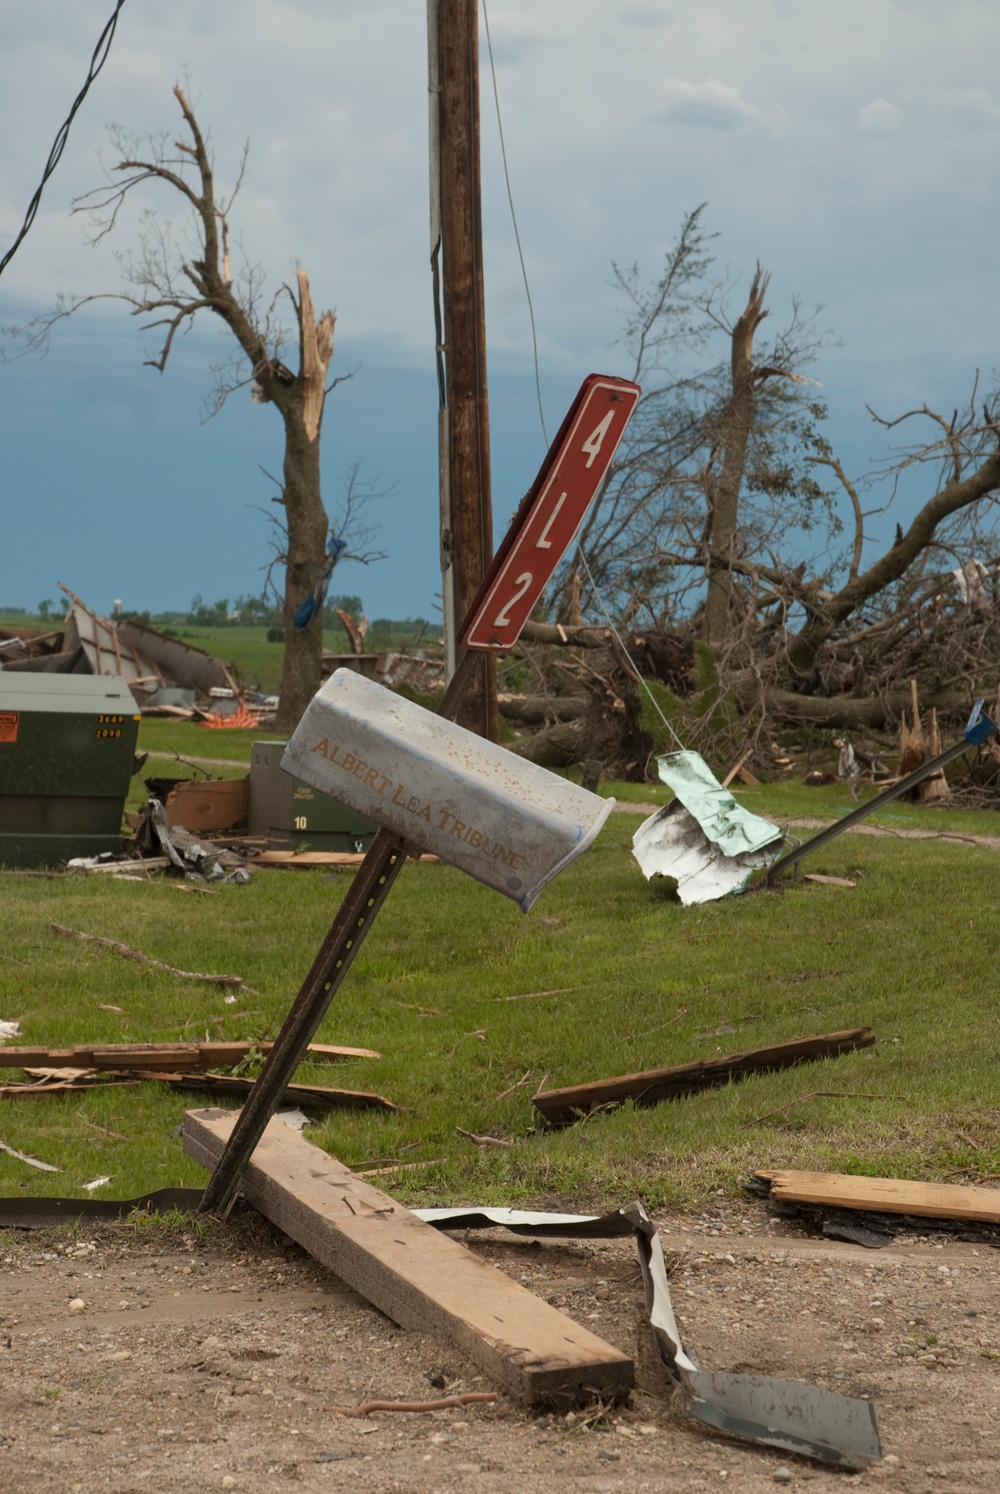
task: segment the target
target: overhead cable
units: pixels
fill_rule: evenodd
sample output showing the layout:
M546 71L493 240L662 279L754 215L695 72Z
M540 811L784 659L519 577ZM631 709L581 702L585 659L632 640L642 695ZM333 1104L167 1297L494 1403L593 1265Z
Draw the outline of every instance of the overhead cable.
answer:
M543 409L540 381L538 347L532 299L518 227L509 175L499 97L486 1L482 0L482 9L490 63L494 97L504 175L513 228L524 284L530 321L533 349L536 390L540 420L545 444L549 445Z
M40 183L31 200L22 227L13 243L0 260L0 275L11 260L33 224L39 208L44 187L56 168L67 142L71 125L90 88L106 61L115 32L119 14L126 0L117 0L114 12L106 24L94 49L87 77L66 119L58 131L52 146Z
M508 169L499 97L486 0L482 0L482 9L489 56L504 175L514 234L517 247L525 290L531 327L537 400L543 436L548 446L548 439L541 394L538 347L532 299L517 221ZM683 749L683 744L640 671L613 619L588 563L582 545L577 544L576 555L590 584L593 595L630 666L635 677L645 690L657 714L679 748Z

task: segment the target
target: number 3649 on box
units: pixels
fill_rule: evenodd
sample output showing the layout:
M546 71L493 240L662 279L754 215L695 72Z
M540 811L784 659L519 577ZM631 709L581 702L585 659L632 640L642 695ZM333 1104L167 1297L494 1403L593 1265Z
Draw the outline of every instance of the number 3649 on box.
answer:
M557 566L578 531L588 509L601 486L642 391L636 384L608 376L592 375L585 380L570 409L534 483L522 503L471 605L459 642L464 649L503 652L511 648Z

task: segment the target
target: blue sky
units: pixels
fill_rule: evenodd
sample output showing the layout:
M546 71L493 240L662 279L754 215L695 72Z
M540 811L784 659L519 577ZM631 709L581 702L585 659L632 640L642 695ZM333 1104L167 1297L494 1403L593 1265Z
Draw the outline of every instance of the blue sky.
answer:
M585 373L630 371L617 339L623 310L609 273L613 259L654 276L685 212L702 201L736 305L759 258L772 275L768 304L778 325L796 295L841 342L811 368L831 409L829 433L849 472L861 475L886 449L865 405L891 416L925 402L949 410L966 400L977 367L988 378L997 365L1000 301L997 290L1000 7L968 0L945 7L920 0L698 0L547 0L544 5L492 0L489 11L508 160L538 328L543 398L551 432ZM428 258L425 6L418 0L211 0L126 0L109 60L82 108L31 235L0 280L0 323L22 320L50 305L55 294L115 289L114 242L90 249L69 201L100 181L106 124L177 133L172 84L185 76L225 181L249 138L250 172L233 217L248 253L276 286L305 265L317 307L337 307L336 373L355 372L329 399L322 438L327 506L354 460L394 493L379 505L383 563L338 571L334 589L362 595L369 616L431 615L437 590L436 391ZM122 307L105 301L56 331L48 357L0 364L0 604L34 606L63 580L94 607L168 608L256 591L267 556L270 485L259 470L281 468L280 420L240 391L211 423L198 423L221 336L208 326L182 341L163 376L141 364L151 345ZM0 250L14 237L54 136L79 88L112 0L6 0L0 20L0 119L5 147L0 177ZM535 402L529 319L504 188L488 60L482 76L484 206L495 517L501 528L536 471L544 449ZM912 487L891 516L903 520L923 490ZM129 244L134 217L117 232L117 247Z

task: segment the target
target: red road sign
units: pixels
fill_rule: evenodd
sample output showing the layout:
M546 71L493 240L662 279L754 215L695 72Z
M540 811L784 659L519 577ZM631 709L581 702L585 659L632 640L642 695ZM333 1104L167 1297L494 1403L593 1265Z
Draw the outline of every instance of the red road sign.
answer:
M588 508L602 483L641 392L636 384L608 376L592 375L585 380L534 482L489 568L469 610L459 641L464 649L503 652L511 648L557 566L578 531Z

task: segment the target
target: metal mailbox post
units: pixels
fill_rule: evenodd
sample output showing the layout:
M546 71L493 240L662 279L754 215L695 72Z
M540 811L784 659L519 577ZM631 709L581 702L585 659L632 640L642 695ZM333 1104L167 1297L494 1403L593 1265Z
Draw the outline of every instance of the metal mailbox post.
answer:
M464 623L460 640L464 651L436 715L442 721L451 722L477 666L478 651L508 652L601 486L642 391L634 383L593 374L586 379L488 571ZM409 824L397 820L393 829L383 822L336 915L234 1127L226 1147L202 1196L201 1211L226 1212L235 1197L241 1174L361 944L411 849L416 853L426 843L425 821L415 815L416 835L399 833ZM600 824L592 813L586 835L596 834ZM567 855L547 872L552 877L571 858ZM476 744L477 758L484 744L470 733L460 734ZM297 748L294 756L295 772L304 773ZM508 888L508 896L523 890Z

